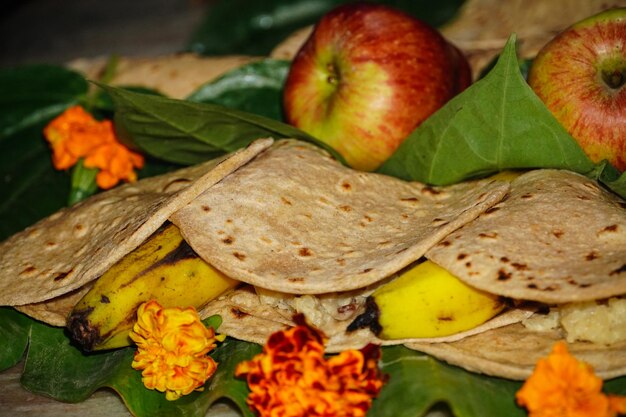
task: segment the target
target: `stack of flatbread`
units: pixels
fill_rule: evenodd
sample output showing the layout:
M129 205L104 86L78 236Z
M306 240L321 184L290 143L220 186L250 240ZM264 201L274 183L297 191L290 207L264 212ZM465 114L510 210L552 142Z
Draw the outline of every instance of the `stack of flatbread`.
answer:
M527 378L538 358L547 354L555 341L566 337L560 329L533 329L521 323L535 312L524 303L551 306L622 296L626 291L626 203L584 177L567 171L539 170L523 174L511 182L493 179L480 180L440 188L346 168L319 148L293 140L260 139L246 148L223 158L103 192L47 218L0 243L0 305L8 305L49 324L63 327L73 306L105 271L144 241L167 220L176 224L191 247L206 261L243 284L206 305L201 315L221 314L223 321L220 333L262 344L271 333L291 325L294 312L301 312L328 336L328 351L359 348L368 343L403 344L476 372L516 379ZM347 333L346 327L364 307L365 298L404 269L428 257L473 287L514 300L510 309L479 327L451 337L425 340L380 340L367 329ZM526 1L500 6L491 0L469 0L453 23L442 31L468 54L475 76L501 48L510 33L516 31L523 51L537 52L529 45L542 45L567 24L610 5L580 1L586 7L565 7L573 16L545 12L563 19L539 30ZM176 98L184 98L205 82L257 58L239 56L207 59L186 54L152 59L122 58L112 84L146 86ZM626 343L571 342L570 351L591 364L605 378L626 374ZM273 50L272 57L291 59L311 29L304 29ZM106 60L76 60L70 66L97 80ZM480 10L498 11L499 18L486 21ZM528 30L519 30L519 22L529 22Z
M510 182L487 178L440 188L346 168L318 147L300 141L261 139L240 151L220 159L100 193L71 208L64 209L4 241L0 247L0 305L10 305L42 321L61 327L74 304L98 277L168 220L177 225L189 245L207 262L243 284L208 304L201 312L203 316L219 314L223 317L222 334L262 344L271 333L291 325L294 313L302 313L328 337L328 351L359 348L368 343L403 344L472 370L510 378L526 378L537 360L563 335L557 330L535 332L519 323L533 313L532 309L512 308L477 328L451 337L432 339L380 340L368 328L349 333L346 326L363 310L366 297L379 286L393 279L397 273L426 257L444 267L470 285L515 300L554 304L600 299L623 294L626 289L626 203L580 175L564 171L540 170L529 172ZM572 351L594 365L600 375L607 377L626 374L625 343L610 346L588 343L571 343Z

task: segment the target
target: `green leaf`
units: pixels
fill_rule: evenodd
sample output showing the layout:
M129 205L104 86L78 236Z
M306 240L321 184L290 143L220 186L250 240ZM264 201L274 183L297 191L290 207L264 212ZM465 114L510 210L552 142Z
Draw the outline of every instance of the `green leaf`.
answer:
M202 399L212 405L217 400L227 399L237 406L244 416L250 417L254 416L246 404L246 399L249 393L246 380L234 377L235 369L239 363L250 359L263 350L260 345L227 338L225 342L218 347L212 356L218 364L218 370L211 380L209 385L206 389L206 398Z
M188 46L190 50L200 54L209 55L232 54L268 55L275 46L295 31L303 27L313 24L327 12L340 4L349 3L345 0L268 0L251 2L247 0L231 0L217 3L210 8L202 23L196 30ZM379 0L374 2L396 7L436 27L440 26L454 16L464 0L445 0L437 2L437 7L433 7L433 2L426 0Z
M234 370L238 363L251 358L260 351L260 346L244 342L228 339L218 347L212 355L218 364L217 370L201 392L194 392L175 401L167 401L163 393L145 388L141 380L141 373L133 369L131 365L135 351L132 347L93 354L84 354L72 345L63 329L49 326L32 320L10 309L0 309L0 317L4 319L0 324L0 335L5 334L12 337L11 341L25 339L30 332L30 345L21 380L22 386L35 393L51 397L57 400L70 403L84 401L98 389L105 387L111 388L119 394L131 413L139 417L166 417L174 415L188 417L203 417L209 408L215 401L226 398L239 407L244 415L252 416L245 403L248 391L245 381L234 378ZM218 325L221 321L218 315L204 321L210 325ZM13 356L1 351L0 360ZM21 359L22 349L18 354Z
M0 176L2 183L0 190L0 218L12 220L0 222L0 240L5 238L64 206L69 188L69 177L67 173L54 170L51 163L51 152L42 135L43 128L49 121L67 108L83 99L88 89L87 83L82 76L77 73L59 67L40 65L0 71L0 156Z
M626 174L619 175L615 168L605 162L594 164L578 144L554 117L532 90L521 73L515 47L515 35L508 41L495 66L485 77L454 98L410 134L397 150L379 169L379 173L436 185L446 185L508 169L554 168L571 170L598 180L620 196L626 199Z
M24 367L24 371L21 380L23 386L33 392L48 395L60 401L69 402L77 402L85 400L97 389L105 385L110 378L123 367L129 367L132 360L133 349L122 349L111 352L85 355L77 348L71 345L69 339L62 328L56 328L35 321L31 326L30 344Z
M285 138L296 138L314 143L328 150L341 160L333 150L313 137L292 126L258 115L211 104L197 103L138 93L102 85L112 98L116 107L115 126L123 140L130 142L148 154L171 162L183 164L195 164L247 146L252 141L262 137Z
M80 74L60 67L47 65L37 65L0 70L0 120L0 141L3 141L15 133L33 126L45 123L71 105L79 102L87 92L87 82Z
M282 95L284 83L291 64L287 61L270 59L264 59L238 68L203 86L186 99L190 101L221 105L227 108L241 110L277 120L282 120Z
M617 395L626 396L626 377L615 378L607 381L605 381L603 388L604 392Z
M17 364L22 358L28 344L29 331L32 320L12 308L6 307L0 307L0 371L10 368Z
M595 166L529 87L520 73L515 48L515 37L511 36L495 67L488 75L454 98L414 131L380 169L382 173L432 184L445 185L507 169L547 167L568 169L582 173L590 172Z
M96 168L86 168L84 165L84 160L81 158L71 170L71 187L68 199L68 207L83 200L96 193L98 189L98 186L96 181L96 177L99 170Z
M513 417L526 415L514 402L514 395L521 385L519 382L489 377L468 372L460 368L450 366L428 356L401 346L383 348L381 371L389 375L389 380L373 404L367 417L415 417L422 416L435 405L445 402L457 417L498 417L502 416Z

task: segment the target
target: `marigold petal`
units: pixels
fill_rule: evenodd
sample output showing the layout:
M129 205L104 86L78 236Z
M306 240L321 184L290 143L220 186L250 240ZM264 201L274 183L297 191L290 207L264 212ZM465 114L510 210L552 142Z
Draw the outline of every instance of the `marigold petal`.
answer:
M49 123L43 130L44 136L52 148L54 153L53 160L56 169L67 169L76 163L78 159L86 156L96 147L104 141L108 133L101 123L96 120L80 106L74 106L69 108L63 113Z
M609 408L611 413L611 416L619 414L620 415L626 414L626 397L614 395L608 395L609 404Z
M109 189L115 186L119 182L119 178L112 175L107 171L100 171L96 176L96 182L98 186L102 189Z
M522 387L516 394L516 399L519 405L525 407L529 413L529 417L550 417L554 416L573 417L613 417L618 409L612 409L612 400L602 392L602 380L594 374L593 369L587 364L578 360L568 352L566 342L558 342L548 356L539 360L532 375L527 379ZM619 407L619 401L615 399L615 404Z
M85 168L97 168L101 171L95 180L99 187L105 189L111 188L121 181L132 182L137 181L137 175L134 169L143 167L144 161L143 156L128 149L117 140L111 120L97 121L80 106L75 106L68 109L45 127L43 132L53 151L53 163L56 169L67 169L74 165L81 158L85 158Z
M142 380L147 388L165 392L167 400L175 400L196 390L201 390L204 383L216 371L217 365L212 358L206 355L216 346L216 337L213 329L206 329L194 308L164 308L157 302L152 300L139 306L137 320L130 334L131 339L137 344L137 349L132 365L133 369L142 370Z
M378 369L377 363L379 347L371 347L358 351L354 350L346 351L326 359L324 355L324 335L303 322L293 328L272 334L264 347L263 352L237 366L235 373L237 377L245 377L250 390L247 402L250 408L260 416L302 417L333 416L364 416L371 405L372 399L377 396L384 382L384 378Z

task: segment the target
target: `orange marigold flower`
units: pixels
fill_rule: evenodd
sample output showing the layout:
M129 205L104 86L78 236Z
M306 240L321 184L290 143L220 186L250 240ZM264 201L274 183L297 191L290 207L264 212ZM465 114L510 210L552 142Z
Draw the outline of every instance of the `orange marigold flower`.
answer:
M578 360L568 352L566 342L558 342L548 357L539 360L533 373L516 394L516 398L519 405L525 407L529 413L529 417L613 417L626 411L626 397L605 395L602 391L603 380L595 375L591 366Z
M380 348L371 344L360 350L350 350L331 357L327 360L324 356L324 340L320 333L307 325L302 321L291 329L274 333L269 338L261 354L255 356L252 360L240 363L236 370L236 376L246 378L251 392L247 400L248 406L262 417L311 417L322 416L345 417L349 416L358 417L365 416L372 403L372 399L377 396L385 380L378 367Z
M44 134L53 151L53 163L56 169L63 170L74 166L80 158L85 158L85 167L90 168L100 168L96 180L99 187L105 189L113 187L121 180L132 182L136 181L137 176L134 170L142 168L144 161L141 155L131 151L118 141L112 124L109 120L97 121L80 106L73 106L49 123L44 130Z
M164 308L157 302L152 300L139 306L137 321L130 334L131 339L138 345L132 365L133 369L142 370L142 380L147 389L155 389L166 394L166 399L175 400L196 390L201 391L203 383L215 373L217 365L208 354L216 345L216 341L224 340L223 336L215 334L214 329L205 327L194 308Z

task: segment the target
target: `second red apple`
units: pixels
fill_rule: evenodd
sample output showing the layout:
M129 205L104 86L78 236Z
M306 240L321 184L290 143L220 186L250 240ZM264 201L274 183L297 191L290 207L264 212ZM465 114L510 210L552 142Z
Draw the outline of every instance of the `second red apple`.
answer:
M362 3L342 5L323 16L294 59L286 82L284 94L284 108L287 121L330 145L340 153L352 167L363 170L374 170L393 153L404 139L424 120L471 83L470 67L460 51L445 40L438 31L420 20L387 6Z

